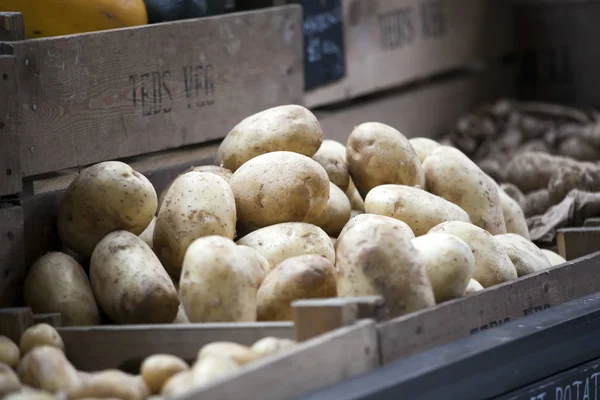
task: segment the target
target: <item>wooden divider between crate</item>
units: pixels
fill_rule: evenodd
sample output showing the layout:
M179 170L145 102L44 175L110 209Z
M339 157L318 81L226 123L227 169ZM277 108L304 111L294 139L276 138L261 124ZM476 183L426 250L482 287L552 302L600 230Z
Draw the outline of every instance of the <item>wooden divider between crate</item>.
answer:
M556 236L558 251L560 255L568 261L576 259L591 252L600 251L600 227L589 226L559 229Z

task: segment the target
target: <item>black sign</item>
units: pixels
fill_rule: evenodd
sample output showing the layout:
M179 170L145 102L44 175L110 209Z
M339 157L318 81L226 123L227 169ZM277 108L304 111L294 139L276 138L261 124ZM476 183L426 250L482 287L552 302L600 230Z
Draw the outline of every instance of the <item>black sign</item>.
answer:
M345 61L343 27L343 13L341 0L302 0L304 15L305 76L305 89L310 89L339 80L345 76Z

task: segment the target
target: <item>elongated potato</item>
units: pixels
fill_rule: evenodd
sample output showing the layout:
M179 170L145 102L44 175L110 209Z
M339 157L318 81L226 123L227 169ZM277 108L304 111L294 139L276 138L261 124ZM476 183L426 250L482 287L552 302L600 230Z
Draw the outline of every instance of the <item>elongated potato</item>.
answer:
M268 275L258 291L257 298L257 310L258 320L267 321L278 321L292 320L292 309L291 304L294 300L317 298L328 298L337 296L336 279L336 273L334 265L324 257L315 255L304 255L286 259L275 267Z
M395 129L385 124L370 122L356 126L348 138L347 147L347 162L350 175L363 199L371 189L377 186L385 184L398 184L413 186L425 187L425 178L423 169L415 151L405 136Z
M420 260L423 262L427 270L427 274L432 286L434 292L436 303L438 303L463 296L473 275L475 267L475 261L470 246L456 236L442 233L430 233L413 239L412 243L419 253Z
M271 269L286 259L297 256L310 254L319 255L327 258L331 263L335 263L335 253L331 242L328 235L320 228L314 225L306 223L282 223L257 230L238 240L237 244L247 246L253 248L263 255L270 265Z
M450 221L457 221L470 222L468 214L458 206L438 196L429 193L422 189L403 185L381 185L371 190L365 199L365 209L367 213L383 215L403 221L409 226L416 236L424 235L433 227L443 222Z
M165 196L165 200L158 215L153 238L154 249L164 267L172 276L179 277L186 249L195 239L206 236L217 235L231 239L235 237L236 215L235 199L229 184L222 178L212 173L190 171L182 175L175 180Z
M503 190L499 187L500 200L507 233L511 233L518 234L529 240L530 238L527 222L523 211L519 204Z
M542 251L532 242L520 235L511 233L494 236L503 247L516 269L519 277L544 270L551 267L550 261L546 257Z
M89 280L82 266L74 259L68 255L60 252L50 252L39 258L30 269L24 284L24 296L25 304L30 307L34 313L61 313L63 324L67 326L92 325L98 325L100 321L98 306L94 297Z
M272 337L266 337L259 340L252 345L251 350L255 353L261 358L280 353L295 346L297 344L295 341L288 339L283 339Z
M325 209L320 214L308 219L307 222L318 226L331 236L337 236L350 218L351 214L351 205L349 200L346 195L342 190L332 183L330 183L329 198Z
M256 320L256 290L254 278L245 258L232 240L218 236L208 236L196 240L189 247L184 258L182 275L180 279L179 294L187 316L191 322L250 322Z
M69 399L104 398L112 398L124 400L144 400L150 395L150 391L142 378L117 370L105 370L103 371L90 373L86 378L82 380L82 384L68 391L67 394Z
M385 299L385 312L387 317L393 317L435 305L434 294L428 278L426 269L411 241L411 236L401 227L372 219L368 219L348 229L337 241L336 258L336 265L338 272L338 297L354 297L380 295Z
M252 351L249 347L233 342L212 342L202 347L199 352L197 357L198 361L208 357L223 357L231 359L240 366L253 362L258 358L258 355Z
M44 323L39 323L28 328L21 334L19 348L21 356L24 356L35 347L44 346L49 346L54 347L64 352L65 348L62 338L58 333L55 328L48 324Z
M181 358L168 354L156 354L146 358L141 365L140 373L146 385L151 393L155 394L160 393L164 384L173 376L181 372L188 370L189 366Z
M503 218L500 197L497 184L488 176L473 162L465 155L457 149L446 146L439 146L428 156L423 164L428 190L432 193L441 197L461 207L469 216L472 223L494 235L506 233L506 229Z
M342 144L333 140L323 140L320 149L311 157L326 169L330 182L334 184L344 191L348 189L350 180L346 160L346 147Z
M284 222L302 222L318 215L324 211L329 197L329 180L326 172L320 164L308 157L296 153L278 151L261 155L252 159L239 168L233 175L230 182L235 198L239 220L244 224L262 227Z
M465 291L465 295L469 295L475 293L479 291L484 290L484 288L479 282L474 279L471 279Z
M0 362L0 398L12 392L20 391L21 385L19 379L17 375L10 366Z
M423 137L415 137L408 140L414 149L421 163L423 163L425 159L429 156L434 149L441 146L439 143L431 139Z
M350 177L348 189L346 190L346 194L350 201L352 210L361 211L359 212L364 212L364 200L361 196L353 182Z
M90 278L93 291L100 306L104 311L114 322L126 324L137 323L170 323L176 318L179 302L175 287L171 279L150 247L138 237L126 231L117 231L109 234L98 244L92 255L90 263Z
M335 248L337 249L337 244L346 232L355 226L361 224L365 222L375 222L389 225L398 227L398 229L402 230L405 235L411 239L413 239L415 236L410 227L404 222L397 219L381 215L373 214L359 214L350 219L339 234L335 244Z
M18 346L9 338L5 336L0 335L0 363L8 365L9 367L16 368L20 360L20 351Z
M106 234L118 230L126 230L136 235L141 234L149 224L157 209L157 196L154 188L147 178L122 162L110 161L94 165L83 170L68 187L62 199L57 221L59 237L64 244L72 250L86 257L90 256L96 245Z
M63 352L55 347L47 346L41 346L33 349L23 357L17 370L21 383L50 392L55 393L61 391L68 391L79 387L82 383L81 379L76 370L66 358Z
M556 253L552 251L545 249L541 249L542 252L551 264L553 266L560 265L564 263L566 263L566 261L563 257Z
M485 288L512 280L517 279L517 272L515 268L500 242L488 232L474 225L459 221L445 222L431 229L430 233L438 232L445 233L457 236L469 245L472 251L475 262L475 269L472 277L479 282Z
M248 246L238 245L238 250L245 258L249 267L251 270L255 284L257 291L264 280L271 268L269 262L256 250Z
M323 133L316 117L307 109L298 105L285 105L265 110L246 118L233 128L222 142L219 148L217 157L221 166L229 169L234 172L246 162L253 158L269 152L282 151L293 152L311 157L316 153L323 141Z

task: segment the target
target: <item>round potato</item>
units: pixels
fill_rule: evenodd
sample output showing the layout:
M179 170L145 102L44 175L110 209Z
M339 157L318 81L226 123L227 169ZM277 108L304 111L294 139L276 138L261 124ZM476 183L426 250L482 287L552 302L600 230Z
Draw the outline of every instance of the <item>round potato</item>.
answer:
M202 347L199 352L197 357L198 361L208 357L223 357L231 359L240 366L253 362L258 358L258 355L252 351L249 347L233 342L212 342Z
M323 212L318 215L308 219L307 222L318 226L331 236L337 236L350 218L351 214L351 207L349 199L342 190L332 183L330 183L329 198L326 207Z
M467 212L472 223L494 235L506 233L499 193L497 184L488 176L472 161L458 149L446 146L439 146L428 156L423 164L428 190L432 193L441 197L457 205Z
M377 295L382 296L385 301L384 313L390 318L435 305L434 292L427 276L427 271L411 241L411 235L399 226L375 219L367 219L349 229L337 239L336 264L338 275L338 297L355 297Z
M311 158L321 146L323 139L323 133L316 117L307 109L298 105L284 105L263 111L246 118L233 128L222 142L219 148L217 157L221 166L229 169L234 172L246 162L253 158L269 152L284 151L294 152Z
M394 128L381 123L369 122L356 126L348 138L347 147L347 162L350 175L363 199L371 189L377 186L385 184L399 184L424 188L425 184L424 171L415 151L406 137Z
M442 233L430 233L413 239L412 243L419 253L419 257L424 264L427 270L427 274L435 295L436 303L442 302L463 296L473 275L475 267L475 262L470 246L456 236Z
M164 384L173 376L181 372L188 370L189 366L180 358L169 354L156 354L146 358L141 365L140 373L146 385L152 394L160 393Z
M439 143L431 139L423 137L416 137L409 140L409 141L415 151L420 162L423 163L424 161L434 149L441 146Z
M516 269L519 277L544 270L551 267L550 261L546 257L542 251L533 243L529 240L520 235L510 233L495 236L496 239L503 247Z
M297 344L295 341L288 339L284 339L272 337L266 337L259 340L252 345L251 350L255 353L261 358L269 356L280 353L288 349L293 347Z
M54 327L45 323L39 323L28 328L21 334L19 346L21 356L24 356L35 347L44 346L49 346L54 347L64 352L65 347L62 339Z
M430 233L438 232L445 233L457 236L470 246L474 257L475 267L473 278L476 280L485 288L498 284L516 279L517 277L517 272L515 268L503 247L496 238L486 231L474 225L460 221L445 222L431 229Z
M59 252L50 252L39 258L32 266L26 278L24 285L24 300L26 305L30 307L34 313L61 313L63 324L67 326L98 325L100 321L98 306L94 297L89 280L82 266L69 255Z
M238 249L240 253L244 256L251 270L255 284L257 290L263 282L266 276L270 270L270 265L268 261L256 250L248 246L238 245Z
M179 278L186 249L196 239L207 236L218 235L231 239L235 237L236 217L236 208L233 193L228 183L222 178L212 173L190 171L182 175L174 181L166 196L157 218L153 240L155 252L165 268L171 275Z
M182 304L180 304L178 308L177 316L175 318L172 323L177 324L185 324L190 323L190 322L186 314Z
M350 180L346 160L346 147L342 144L333 140L323 140L322 144L318 151L311 157L320 164L327 172L330 182L334 184L344 191L348 189Z
M258 291L257 298L257 310L258 320L267 321L281 321L292 320L292 309L291 304L294 300L317 298L328 298L337 296L336 279L336 271L332 263L324 257L316 255L304 255L286 259L275 267L268 275Z
M20 360L20 351L18 346L9 338L5 336L0 335L0 363L8 365L9 367L16 368Z
M350 201L352 210L359 212L364 212L364 201L360 194L353 183L352 179L350 179L348 189L346 190L346 194Z
M5 364L0 362L0 398L12 392L16 392L21 389L21 385L18 377L11 367Z
M138 236L151 248L153 248L153 240L154 230L156 222L156 217L154 216L152 220L146 229Z
M541 249L541 250L544 255L548 260L552 266L560 265L564 263L566 263L566 261L563 257L556 253L552 251L545 249Z
M302 222L318 215L325 210L329 196L330 183L326 172L320 164L308 157L292 152L277 151L258 156L247 162L234 173L230 181L235 198L239 219L243 224L262 227L284 222Z
M97 244L106 234L118 230L125 230L137 235L141 234L150 223L157 209L157 196L153 186L146 177L135 171L125 163L114 161L110 161L94 165L83 170L68 187L62 199L57 221L59 237L64 244L72 250L88 258Z
M474 279L471 279L465 291L465 295L469 295L479 291L484 290L484 288L479 282Z
M389 225L398 227L398 229L402 230L405 235L411 239L414 239L415 236L410 227L404 222L397 219L381 215L373 214L358 214L349 220L349 221L344 227L338 236L335 245L336 250L337 248L337 244L346 232L355 226L367 222L375 222Z
M163 386L161 392L162 396L167 399L177 397L193 389L194 388L193 375L193 370L186 370L175 375L170 378Z
M424 235L433 227L443 222L450 221L457 221L470 222L468 214L458 206L440 197L427 192L419 188L402 185L381 185L371 190L365 199L365 209L367 213L383 215L403 221L409 226L416 236Z
M86 378L82 380L82 384L70 389L67 393L68 399L105 398L112 398L124 400L144 400L151 394L143 379L139 377L117 370L105 370L98 372L90 373Z
M327 258L331 263L335 263L335 253L331 242L328 235L320 228L314 225L306 223L292 223L279 224L260 229L251 233L237 241L237 245L243 245L256 249L269 263L271 269L286 259L297 256L310 254L319 255Z
M256 289L252 271L248 266L248 262L232 240L219 236L208 236L196 240L189 247L185 255L179 289L181 300L188 318L192 322L247 322L256 321Z
M196 361L192 368L192 380L194 387L199 387L210 383L214 381L239 370L241 366L231 358L211 355L208 355Z
M503 190L504 189L499 188L500 199L504 221L507 233L519 234L529 241L530 238L529 231L526 219L523 211L520 205Z
M145 323L170 323L176 318L179 302L176 289L171 279L150 247L137 236L125 231L117 231L109 234L98 244L92 255L90 263L90 278L93 291L100 306L113 322L126 324Z
M67 391L79 387L82 383L81 379L76 370L67 359L62 351L54 347L45 345L36 347L26 354L22 359L17 370L21 383L50 392L55 393L62 391Z

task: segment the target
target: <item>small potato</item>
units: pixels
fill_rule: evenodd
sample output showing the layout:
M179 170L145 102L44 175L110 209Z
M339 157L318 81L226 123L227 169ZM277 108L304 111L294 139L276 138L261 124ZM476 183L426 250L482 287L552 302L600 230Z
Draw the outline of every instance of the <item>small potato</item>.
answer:
M552 251L545 249L541 249L541 250L544 255L548 260L552 266L560 265L564 263L566 263L566 261L563 257L556 253Z
M285 222L301 222L317 216L325 210L330 192L329 179L325 170L320 164L308 157L292 152L277 151L258 156L247 162L234 173L230 181L231 188L234 194L239 219L241 223L258 227L263 227Z
M147 178L135 171L127 164L115 160L94 165L83 170L68 187L62 199L58 216L58 233L62 242L72 250L86 257L90 256L96 245L106 234L118 230L125 230L139 236L150 223L157 209L157 196L153 186Z
M198 361L192 366L193 382L195 386L199 386L207 384L222 377L230 374L240 369L240 365L231 358L212 355L207 355L197 360Z
M431 229L430 233L436 232L449 234L457 236L470 246L475 260L475 269L472 277L476 280L485 288L505 282L517 279L517 272L515 268L503 247L497 239L488 232L474 225L459 221L445 222Z
M297 344L295 341L288 339L284 339L272 337L266 337L259 340L252 345L251 350L255 353L261 358L277 354L287 350L293 347Z
M3 363L0 363L0 396L4 396L12 392L20 391L21 385L18 377L11 367Z
M253 248L263 255L270 265L271 269L286 259L297 256L309 254L319 255L327 258L331 263L335 263L335 253L328 235L320 228L314 225L306 223L282 223L257 230L240 239L236 244L243 245Z
M507 233L519 234L529 241L530 238L529 231L526 219L523 211L520 205L503 190L499 187L500 200Z
M434 149L441 146L439 143L431 139L423 137L415 137L408 140L414 149L421 163L425 162L424 161Z
M473 275L475 267L475 262L470 246L456 236L442 233L430 233L413 239L412 243L419 253L419 257L427 269L427 273L435 295L436 303L440 303L449 300L463 296Z
M16 368L20 360L20 351L18 346L9 338L5 336L0 335L0 363L8 365L9 367Z
M544 270L551 267L550 261L546 257L542 251L533 243L529 240L520 235L510 233L495 236L496 239L503 247L516 269L519 277Z
M427 276L427 271L411 241L411 235L399 226L374 219L367 219L349 229L337 239L336 264L338 272L338 297L354 297L378 295L383 297L385 301L384 313L390 318L435 305L434 292Z
M416 238L410 227L404 222L397 219L381 215L373 214L360 214L348 220L349 221L344 227L338 236L335 245L336 250L339 241L345 233L356 225L371 221L398 227L398 229L402 230L404 234L411 239Z
M426 159L423 164L428 190L432 193L441 197L461 207L468 215L472 223L494 235L506 233L499 193L497 184L488 176L472 161L458 149L446 146L439 146Z
M479 282L474 279L471 279L465 291L465 295L469 295L479 291L484 290L484 288Z
M99 310L88 278L82 266L69 255L59 252L50 252L39 258L30 269L24 284L24 296L25 304L30 307L34 313L60 313L62 317L62 322L66 326L98 325L100 321Z
M201 348L196 359L201 360L208 357L222 357L231 359L240 366L253 362L258 358L258 355L252 351L249 347L233 342L214 342L206 345Z
M345 192L350 201L352 210L355 211L364 212L364 201L360 194L353 183L352 179L350 179L348 188Z
M249 322L256 321L256 289L253 275L244 256L232 240L218 236L209 236L195 240L189 247L185 255L182 274L180 281L179 294L187 316L191 322Z
M458 206L438 196L429 193L419 188L401 185L381 185L371 190L365 199L365 211L368 213L382 215L394 218L406 222L416 236L424 235L433 227L443 222L450 221L457 221L470 222L468 214Z
M235 237L236 217L235 199L229 184L222 178L212 173L199 172L192 171L182 175L174 181L166 196L157 218L153 239L154 249L158 257L165 268L172 276L179 277L180 275L184 256L187 248L194 240L204 236L218 235L231 239Z
M170 378L163 386L161 392L162 396L167 399L177 397L193 389L194 389L193 376L193 370L186 370L175 375Z
M415 151L406 137L394 128L384 124L372 122L368 122L355 127L348 139L347 146L347 162L350 175L363 199L371 189L377 186L385 184L400 184L425 188L425 178L423 169Z
M126 231L117 231L109 234L98 244L92 255L90 263L90 278L93 291L99 304L104 311L114 322L124 324L147 323L170 323L175 319L179 305L179 301L175 287L171 279L150 247L138 237Z
M257 298L257 310L258 320L265 321L280 321L293 320L291 303L295 300L317 298L328 298L337 296L336 279L336 273L334 265L324 257L316 255L304 255L286 259L275 267L268 275L258 291Z
M154 230L156 222L156 217L154 216L152 220L146 229L138 236L151 248L153 248L153 240Z
M346 160L346 147L342 144L333 140L323 140L320 149L311 157L326 169L330 182L338 186L341 190L346 191L348 188L350 180Z
M141 376L151 393L155 394L160 393L164 384L173 376L181 372L188 370L189 366L181 358L168 354L157 354L148 357L142 362L140 372Z
M63 352L55 347L47 346L40 346L35 348L25 355L22 359L17 370L21 383L53 393L72 390L78 388L82 383L81 379L76 370L66 358Z
M337 236L350 218L351 214L351 207L350 202L346 195L342 190L332 183L330 184L329 198L325 210L318 215L308 219L307 222L318 226L331 236Z
M118 370L105 370L103 371L91 373L87 378L83 380L81 385L71 389L67 393L69 399L80 400L87 398L115 398L123 400L142 400L147 398L150 394L149 390L144 380L137 376L131 375Z
M64 352L65 348L62 339L54 327L45 323L39 323L28 328L23 332L20 338L19 349L20 347L20 353L22 357L24 356L35 347L42 346L52 346Z
M269 262L256 250L248 246L238 245L238 249L245 258L251 270L257 291L260 286L264 280L271 268Z
M285 105L265 110L244 119L231 130L222 142L219 148L217 158L222 166L234 172L250 159L269 152L284 151L294 152L311 158L321 146L323 139L323 133L317 119L311 111L299 105Z

